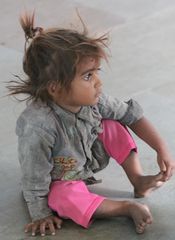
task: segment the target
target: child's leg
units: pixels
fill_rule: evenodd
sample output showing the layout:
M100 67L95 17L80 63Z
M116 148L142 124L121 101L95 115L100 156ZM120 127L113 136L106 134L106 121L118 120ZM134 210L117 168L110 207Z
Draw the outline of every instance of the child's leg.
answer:
M147 206L142 204L129 201L117 201L106 199L105 199L97 209L94 214L93 217L96 218L113 217L122 216L126 216L132 218L134 222L136 228L136 232L139 233L143 233L145 229L147 226L148 225L152 223L152 216Z
M106 150L109 155L113 158L122 166L128 177L131 183L134 187L135 197L142 197L147 195L153 190L163 184L162 180L163 174L159 174L151 176L143 176L142 170L138 156L137 149L134 141L130 134L126 128L116 121L110 120L102 120L103 128L103 133L99 135L100 140L102 141Z
M131 217L136 225L136 231L142 234L147 225L151 223L152 217L149 210L147 206L129 201L115 201L106 199L102 196L89 192L88 188L83 181L56 181L51 184L50 191L48 197L48 204L50 208L57 212L60 217L65 218L72 219L76 223L88 229L88 227L94 218L115 217L120 216Z
M89 191L85 183L81 180L77 181L55 181L51 184L50 191L48 197L48 204L51 209L58 213L59 216L65 218L71 219L76 223L86 228L90 225L92 216L96 210L103 201L106 198L90 192Z

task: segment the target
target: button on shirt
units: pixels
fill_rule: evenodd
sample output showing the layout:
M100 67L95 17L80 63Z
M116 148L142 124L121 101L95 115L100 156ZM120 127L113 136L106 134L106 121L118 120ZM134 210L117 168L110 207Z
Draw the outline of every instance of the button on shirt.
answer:
M98 139L98 134L103 131L101 124L101 119L111 119L119 121L125 125L129 125L135 122L141 118L143 114L142 109L138 103L132 99L127 102L122 102L115 98L102 94L97 105L93 106L83 106L79 112L75 114L68 111L51 102L47 105L41 102L33 102L29 105L25 109L17 120L16 133L18 136L18 150L19 160L22 171L22 185L24 197L27 203L32 220L40 219L51 215L52 213L47 204L47 196L49 192L50 183L55 180L75 180L86 179L93 176L93 174L107 166L110 157L105 151L102 144Z

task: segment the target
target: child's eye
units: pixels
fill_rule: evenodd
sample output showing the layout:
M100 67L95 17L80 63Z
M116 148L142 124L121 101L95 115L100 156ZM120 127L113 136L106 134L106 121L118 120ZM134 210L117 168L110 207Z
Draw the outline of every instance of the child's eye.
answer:
M84 75L83 79L87 81L90 80L93 74L91 73L86 73L88 74Z
M100 72L101 68L99 66L99 68L92 72L90 72L84 75L83 79L87 81L91 80L92 77L94 73L97 74L99 70Z

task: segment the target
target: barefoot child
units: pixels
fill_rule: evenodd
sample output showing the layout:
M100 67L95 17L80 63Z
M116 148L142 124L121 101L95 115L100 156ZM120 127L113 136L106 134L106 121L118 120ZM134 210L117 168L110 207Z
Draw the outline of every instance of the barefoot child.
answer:
M93 219L109 217L125 216L133 219L137 233L143 233L147 225L151 224L152 216L147 206L130 201L115 201L90 192L87 185L98 182L93 175L107 166L111 156L123 168L134 189L135 197L146 197L150 192L158 187L172 176L175 165L164 142L150 122L144 116L141 108L137 102L131 99L127 103L106 95L102 91L102 83L98 75L101 60L107 58L104 50L106 37L92 38L88 36L86 32L82 33L67 29L50 29L34 28L34 16L26 15L21 18L21 23L26 39L23 68L28 77L25 81L19 79L14 86L9 86L10 95L24 93L31 102L22 113L17 122L16 132L18 136L18 150L22 173L22 184L24 197L27 203L32 222L26 225L25 230L34 236L38 231L44 237L47 227L51 234L55 235L56 228L60 228L64 218L72 219L76 223L87 229ZM152 148L156 151L158 164L161 172L156 175L144 176L140 164L135 143L126 127L127 126Z

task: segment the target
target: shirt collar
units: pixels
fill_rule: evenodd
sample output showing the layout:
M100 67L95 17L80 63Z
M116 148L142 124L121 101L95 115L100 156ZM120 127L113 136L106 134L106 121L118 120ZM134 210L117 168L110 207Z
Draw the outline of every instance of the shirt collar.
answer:
M52 109L56 112L56 114L64 119L64 121L65 121L71 124L75 124L77 119L81 119L86 121L90 121L91 117L92 108L94 107L88 106L83 106L78 113L73 113L61 107L55 103L53 102L52 102L48 105L50 105Z
M61 107L55 103L53 102L52 102L49 104L50 106L58 116L60 116L63 120L64 121L67 123L73 125L71 124L75 124L76 120L76 115L73 113Z

